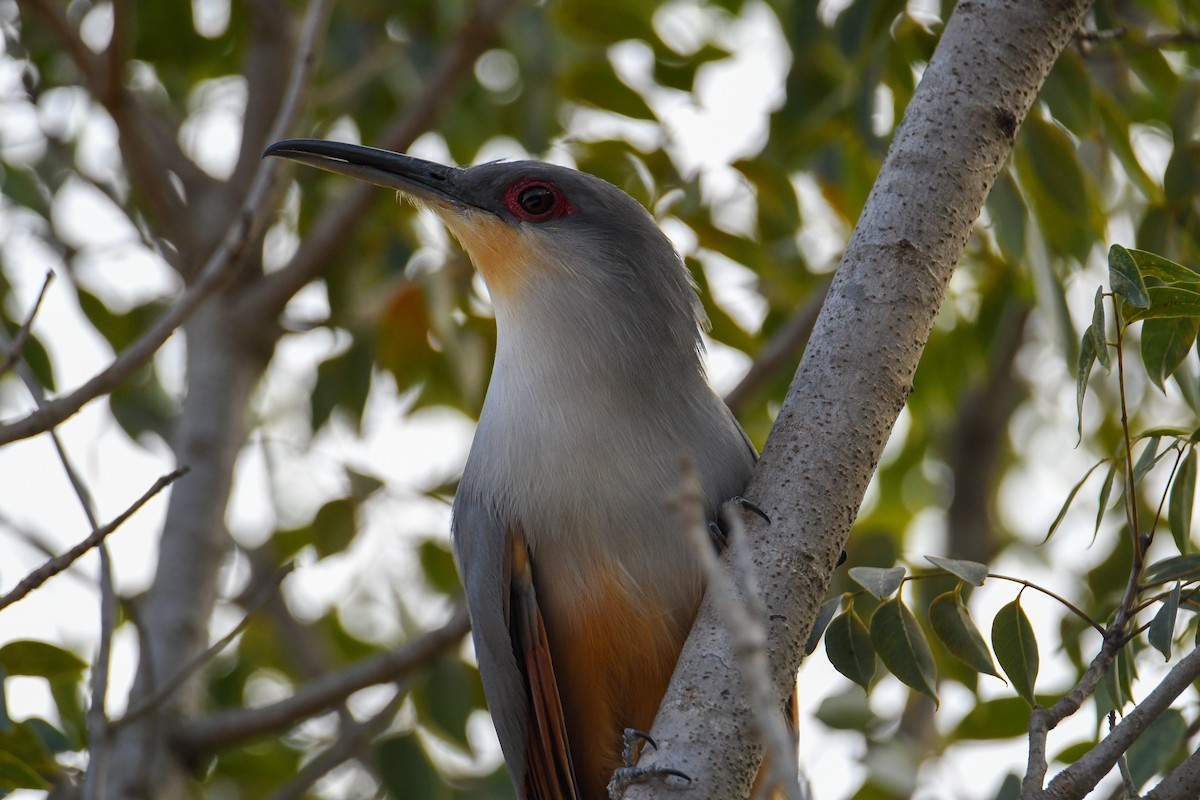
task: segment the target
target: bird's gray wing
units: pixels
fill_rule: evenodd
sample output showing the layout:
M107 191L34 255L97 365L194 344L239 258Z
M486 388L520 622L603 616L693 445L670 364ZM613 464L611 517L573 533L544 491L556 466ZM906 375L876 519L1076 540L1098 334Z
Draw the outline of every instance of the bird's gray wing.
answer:
M519 531L501 522L490 505L461 495L455 501L453 529L456 558L466 589L475 647L488 704L518 796L526 800L574 800L579 796L549 647L533 581L533 568L525 542Z

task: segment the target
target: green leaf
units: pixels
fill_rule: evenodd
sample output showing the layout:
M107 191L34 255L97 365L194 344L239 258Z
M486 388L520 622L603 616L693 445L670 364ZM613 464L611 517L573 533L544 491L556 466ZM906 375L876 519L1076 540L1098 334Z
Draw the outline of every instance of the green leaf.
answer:
M1171 581L1195 578L1200 574L1200 553L1192 553L1164 559L1148 566L1143 575L1143 584L1150 585L1164 583Z
M1172 535L1181 554L1190 550L1192 520L1197 476L1197 454L1193 447L1188 452L1173 480L1169 496L1168 519Z
M928 642L915 617L899 598L893 598L880 604L871 618L870 627L871 641L884 664L898 679L915 690L928 696L938 704L936 667Z
M7 701L4 680L6 676L3 666L0 664L0 734L6 733L12 730L13 724L8 712Z
M1026 242L1026 231L1028 212L1020 192L1009 170L1003 170L997 178L986 202L989 215L992 221L994 234L1001 253L1009 263L1019 263L1025 258Z
M1143 451L1134 466L1133 475L1133 479L1135 483L1139 482L1158 460L1158 449L1161 439L1157 436L1152 436L1148 440Z
M927 555L925 560L975 586L983 586L988 573L988 566L975 561L945 558Z
M860 735L865 731L870 730L879 720L870 707L868 695L851 686L844 691L835 693L823 698L815 714L816 718L827 727L837 730L855 731Z
M1142 275L1146 277L1151 277L1168 284L1179 283L1200 285L1200 274L1175 262L1153 253L1142 250L1128 249L1127 251L1139 269Z
M1053 758L1054 761L1065 764L1069 764L1073 763L1089 752L1096 746L1096 742L1088 740L1084 740L1072 744L1062 748Z
M901 584L905 575L905 569L900 566L889 568L867 567L853 567L848 571L849 577L862 586L875 597L884 600L896 591Z
M348 546L353 539L357 529L355 508L352 502L345 498L338 498L325 503L317 512L312 524L313 543L318 554L322 558L341 552Z
M388 790L388 797L397 800L442 800L448 796L449 789L439 776L414 735L410 733L384 739L376 744L374 748L376 763L383 786Z
M1038 648L1032 627L1020 604L1019 597L1001 608L994 620L992 630L992 644L997 660L1017 692L1032 707L1035 703L1034 689L1039 666Z
M1092 466L1076 484L1072 488L1069 492L1055 519L1053 520L1043 541L1043 544L1050 539L1065 517L1072 504L1074 499L1086 481L1094 471L1110 459L1102 459Z
M1127 304L1136 308L1148 308L1151 304L1141 273L1129 251L1120 245L1115 244L1110 247L1108 258L1109 270L1109 281L1113 292Z
M1151 645L1161 652L1165 659L1169 661L1171 657L1172 643L1180 599L1180 584L1177 583L1172 590L1163 601L1161 607L1152 621L1148 630L1148 639Z
M1006 739L1028 735L1029 713L1029 705L1021 698L1009 696L975 703L959 723L952 736L952 740L968 739L985 741Z
M467 721L471 713L485 706L478 670L455 658L448 658L440 661L426 673L426 677L413 691L413 698L419 721L465 752L469 752L470 746L466 732Z
M17 640L0 647L0 665L10 677L20 675L42 677L52 681L76 681L88 664L72 652L46 642L31 640Z
M1048 247L1054 255L1071 257L1080 262L1084 261L1096 241L1103 235L1104 217L1095 180L1081 163L1076 142L1059 125L1037 114L1030 114L1023 125L1015 150L1014 159L1024 195Z
M456 594L460 589L460 582L453 556L450 550L442 541L427 539L418 545L418 554L424 576L432 588L443 594Z
M1130 323L1147 319L1189 317L1200 317L1200 293L1174 286L1156 286L1145 289L1150 303L1145 307L1135 307L1125 313L1125 320Z
M10 753L0 750L0 790L7 791L22 789L28 789L44 791L51 789L52 785L28 765Z
M1160 773L1175 762L1187 738L1187 724L1182 714L1177 709L1169 708L1159 715L1133 743L1127 753L1127 761L1134 786L1141 787L1153 776Z
M1142 327L1140 350L1143 363L1149 377L1159 389L1165 391L1164 383L1178 368L1190 352L1200 332L1200 318L1191 317L1147 318Z
M1095 525L1092 540L1094 542L1099 530L1104 515L1108 508L1109 500L1117 472L1119 462L1112 460L1110 464L1105 476L1098 498L1098 506Z
M1089 329L1092 333L1097 360L1107 370L1111 370L1111 360L1108 350L1106 327L1106 319L1104 306L1105 294L1102 286L1097 288L1094 300L1093 316L1092 323Z
M834 618L830 623L824 637L827 656L830 662L838 672L865 689L868 688L875 671L875 653L868 630L856 613L852 608Z
M12 760L6 764L0 764L0 775L6 775L15 779L20 776L19 780L30 781L26 769L35 776L32 782L26 783L23 788L43 788L39 782L50 781L61 771L52 754L34 726L26 720L13 725L9 730L0 735L0 756L7 756ZM0 776L0 788L4 788L4 778ZM37 723L45 724L40 719Z
M935 598L929 608L929 619L935 634L951 654L978 672L999 677L987 645L972 619L967 608L956 591L948 591Z
M816 649L829 624L837 612L842 600L841 595L827 600L819 609L805 646L805 656L811 655Z
M1082 415L1089 377L1097 356L1095 338L1091 326L1083 334L1080 344L1076 370L1077 416L1077 439L1081 441L1082 433Z

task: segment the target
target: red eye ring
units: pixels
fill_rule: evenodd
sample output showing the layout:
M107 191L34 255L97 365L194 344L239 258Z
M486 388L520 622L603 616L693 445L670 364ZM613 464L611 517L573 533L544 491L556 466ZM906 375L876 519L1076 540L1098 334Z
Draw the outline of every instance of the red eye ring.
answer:
M576 211L556 184L536 179L528 179L517 182L508 188L503 200L504 205L512 214L520 219L531 222L539 222L572 214Z

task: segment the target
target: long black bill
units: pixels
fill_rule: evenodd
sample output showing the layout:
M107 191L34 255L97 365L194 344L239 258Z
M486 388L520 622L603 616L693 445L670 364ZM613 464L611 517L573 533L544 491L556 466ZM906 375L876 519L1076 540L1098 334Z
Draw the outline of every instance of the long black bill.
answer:
M382 149L346 143L314 139L289 139L272 144L263 152L263 157L271 156L284 158L388 188L399 190L420 200L465 205L474 205L469 198L462 196L456 178L464 171L459 168L447 166Z

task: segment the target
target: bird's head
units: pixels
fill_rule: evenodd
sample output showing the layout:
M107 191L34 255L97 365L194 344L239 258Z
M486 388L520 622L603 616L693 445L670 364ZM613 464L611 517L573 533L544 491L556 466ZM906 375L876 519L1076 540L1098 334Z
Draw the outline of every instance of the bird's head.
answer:
M451 167L376 148L319 140L284 140L270 146L263 155L282 157L393 189L438 214L469 255L483 277L499 313L516 318L557 317L573 325L628 341L644 339L664 345L664 334L694 351L698 345L697 321L702 313L682 261L648 212L633 198L606 181L576 170L536 161L494 162L466 168Z

